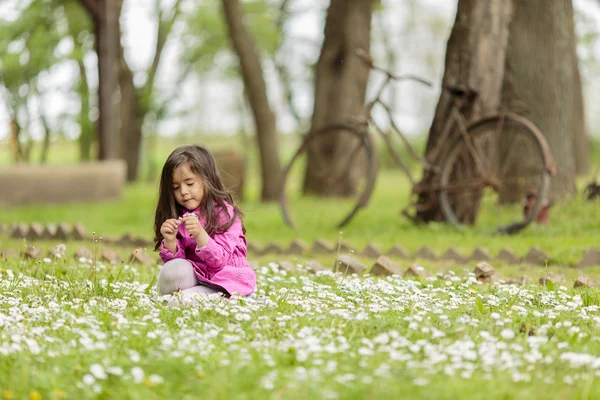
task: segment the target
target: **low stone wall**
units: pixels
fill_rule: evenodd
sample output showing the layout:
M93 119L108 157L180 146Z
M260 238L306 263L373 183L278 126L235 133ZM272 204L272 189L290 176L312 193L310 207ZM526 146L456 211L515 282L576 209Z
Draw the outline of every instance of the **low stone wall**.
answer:
M0 167L0 206L29 204L30 203L58 203L93 202L120 199L126 177L126 166L123 160L110 160L108 161L84 163L73 165L13 165Z
M537 247L531 247L525 256L519 256L507 247L494 255L485 248L479 247L474 249L468 254L461 254L456 248L449 248L444 252L439 254L426 245L411 254L402 244L395 244L390 248L384 251L373 243L367 244L362 250L345 242L334 244L319 238L309 244L297 239L284 246L274 242L261 245L251 241L246 245L250 256L280 255L299 256L327 254L349 253L363 257L375 259L383 255L396 259L437 261L459 264L474 262L486 262L497 261L507 265L516 265L523 264L544 266L559 264L553 257ZM0 234L9 233L13 239L26 239L30 241L43 240L90 240L97 239L87 234L83 225L78 223L71 226L64 222L57 224L49 224L43 225L36 223L30 224L16 223L11 226L0 224ZM102 240L105 244L123 246L150 247L154 245L150 239L126 233L119 237L103 236ZM593 247L588 249L578 263L572 266L578 268L584 268L600 266L600 248Z

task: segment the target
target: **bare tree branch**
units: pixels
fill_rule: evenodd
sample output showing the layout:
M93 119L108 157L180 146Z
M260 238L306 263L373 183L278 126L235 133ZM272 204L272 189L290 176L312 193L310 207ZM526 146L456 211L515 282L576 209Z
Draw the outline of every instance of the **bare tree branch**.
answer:
M104 0L80 0L80 2L88 12L91 16L93 19L98 20L102 19L101 4L99 4L99 2Z
M158 18L158 24L156 44L155 52L153 60L148 72L148 79L145 86L146 93L150 93L153 89L155 78L162 54L163 50L173 26L181 11L181 7L180 7L182 0L177 0L173 8L173 13L169 20L163 20L163 13L159 5L159 0L157 0Z

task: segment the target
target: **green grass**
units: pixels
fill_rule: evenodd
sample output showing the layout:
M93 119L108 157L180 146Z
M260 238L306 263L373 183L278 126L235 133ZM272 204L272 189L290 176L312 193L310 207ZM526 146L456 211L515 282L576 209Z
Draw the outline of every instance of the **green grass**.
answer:
M170 398L245 399L263 398L320 399L336 398L351 399L402 397L436 399L595 399L600 395L595 363L600 352L599 320L600 291L591 290L483 285L476 283L458 269L456 277L412 281L396 277L382 278L282 272L262 262L258 272L259 301L240 299L230 301L204 300L198 306L170 309L157 299L151 288L158 269L137 266L90 264L61 259L41 262L5 260L0 271L0 394L3 398L152 399ZM526 335L533 327L535 335Z
M480 223L475 228L460 232L449 226L437 223L417 227L398 213L408 202L407 183L397 170L381 170L375 192L370 202L341 233L342 239L360 251L370 241L385 251L396 242L413 251L426 244L441 254L449 247L454 247L466 254L480 246L485 247L493 254L507 246L519 255L525 255L531 246L540 247L550 255L552 262L570 265L575 264L589 247L598 245L600 241L600 206L579 198L552 207L550 225L542 226L533 224L520 234L512 236L501 236L494 234L495 224ZM137 183L126 188L121 201L108 203L49 205L27 205L15 207L4 207L0 216L0 223L25 222L82 222L89 232L96 232L97 236L132 234L151 238L157 189L156 183ZM246 200L241 205L245 213L245 223L248 240L259 243L274 242L286 244L296 238L309 242L319 237L334 243L340 239L340 233L331 217L338 211L339 202L316 199L300 202L298 210L302 217L298 229L289 228L284 223L277 203L265 204L257 201L255 176L250 176ZM494 216L497 208L489 207L486 214Z
M491 224L505 213L489 206L483 223L462 233L440 223L416 227L397 213L408 202L408 185L400 173L392 169L382 169L372 201L341 234L330 218L340 209L340 201L309 200L300 202L300 228L294 231L283 224L277 205L259 203L254 153L243 209L249 241L286 243L298 237L308 242L320 237L333 243L341 239L360 249L370 241L384 250L398 242L413 251L426 244L440 253L452 246L467 254L480 245L494 253L506 246L523 256L532 245L540 247L552 256L547 267L494 265L499 278L528 277L527 286L479 285L470 276L474 263L455 265L418 260L433 276L415 281L398 277L346 276L328 273L313 275L302 270L286 274L271 263L286 259L299 264L313 257L326 266L334 265L335 255L298 257L266 255L257 258L258 300L207 301L196 307L167 309L152 290L159 268L130 264L130 248L116 247L125 261L115 265L74 261L70 255L79 246L89 247L98 255L104 244L67 241L67 258L32 261L19 258L0 259L0 398L153 399L171 398L244 399L330 399L418 398L437 399L600 399L598 368L600 349L600 289L572 289L572 282L582 271L572 268L588 247L600 244L600 206L579 198L552 208L550 226L533 226L514 237L493 235ZM98 236L130 234L151 237L156 193L156 181L143 181L126 187L121 201L95 204L31 205L1 208L0 222L81 222ZM538 277L558 272L567 278L566 287L537 285ZM19 248L28 243L0 236L0 249ZM33 242L45 253L58 241ZM159 146L156 159L166 155L172 144ZM584 272L600 279L600 266ZM450 277L436 278L436 272L448 272ZM414 261L399 261L404 268ZM534 336L526 335L534 327Z

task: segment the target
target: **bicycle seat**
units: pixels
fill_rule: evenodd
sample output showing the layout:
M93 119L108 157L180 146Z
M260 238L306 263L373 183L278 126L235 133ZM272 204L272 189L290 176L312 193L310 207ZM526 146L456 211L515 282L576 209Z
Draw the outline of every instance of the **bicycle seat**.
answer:
M444 87L452 96L456 97L473 98L477 96L478 92L475 90L465 85L445 85Z

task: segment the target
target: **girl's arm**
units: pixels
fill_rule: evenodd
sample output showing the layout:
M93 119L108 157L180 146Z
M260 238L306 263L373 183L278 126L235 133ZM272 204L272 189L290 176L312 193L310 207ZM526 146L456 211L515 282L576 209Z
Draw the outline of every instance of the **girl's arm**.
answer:
M160 249L161 249L159 255L161 259L165 263L173 259L178 258L185 258L185 252L178 237L175 241L176 243L176 248L174 253L168 249L165 245L165 240L162 241Z
M243 237L242 224L240 219L237 219L226 232L215 234L214 237L210 237L207 244L203 248L196 247L196 253L204 262L207 266L209 273L213 274L219 271L230 262L229 261L233 252L242 239Z

